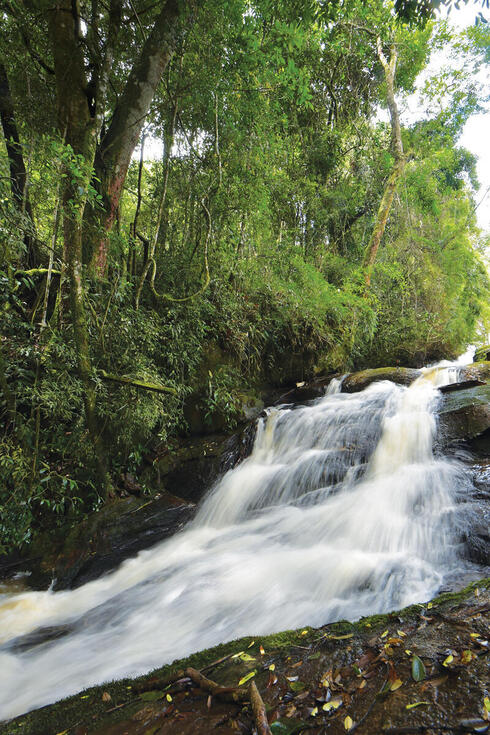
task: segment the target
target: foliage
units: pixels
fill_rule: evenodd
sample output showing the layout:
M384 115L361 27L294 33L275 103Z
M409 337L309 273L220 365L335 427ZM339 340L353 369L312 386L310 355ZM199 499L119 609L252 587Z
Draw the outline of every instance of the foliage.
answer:
M483 101L483 91L471 81L488 54L488 34L483 24L455 39L446 25L411 28L394 23L391 7L380 0L303 4L299 15L296 3L210 3L191 28L182 32L146 120L146 150L163 140L164 158L129 164L116 222L109 235L109 269L102 279L76 262L77 290L67 278L67 225L83 212L104 209L104 181L92 173L93 162L63 140L63 130L55 131L55 93L50 47L40 25L28 29L29 9L4 16L15 50L6 60L34 217L14 206L10 164L6 148L0 151L0 524L4 550L27 542L39 528L88 511L103 502L92 438L87 430L87 382L96 397L96 425L115 493L125 492L123 477L153 460L158 446L167 446L191 429L190 411L201 410L203 431L237 426L247 398L322 372L330 373L367 365L413 364L456 355L472 339L488 330L487 273L482 259L487 242L475 224L475 159L457 144L464 123ZM423 90L430 115L402 131L408 159L367 293L361 266L384 186L393 164L389 127L376 120L376 108L387 98L375 43L378 34L384 43L396 42L399 51L398 92L408 95L427 61L431 43L452 44L465 63L428 82ZM120 27L106 100L106 114L114 113L133 59L141 49L141 32L152 30L156 11L138 0ZM103 6L99 42L89 22L84 37L87 70L95 57L95 46L107 38L109 19ZM27 269L24 231L36 236L40 252L39 268ZM104 379L104 373L167 387L176 392L162 393ZM91 357L84 376L80 368L80 321ZM93 238L93 223L85 217L82 229L83 245ZM75 316L74 290L84 309ZM62 203L64 228L54 214ZM48 282L50 257L54 271Z

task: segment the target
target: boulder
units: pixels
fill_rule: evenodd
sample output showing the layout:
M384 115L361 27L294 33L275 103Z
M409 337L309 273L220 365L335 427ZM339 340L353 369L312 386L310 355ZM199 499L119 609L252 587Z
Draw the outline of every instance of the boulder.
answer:
M342 384L342 392L353 393L364 390L367 386L374 382L384 380L388 380L397 384L408 386L423 373L420 370L411 368L397 367L384 367L382 368L369 369L354 373L349 374L344 380Z
M484 434L490 427L490 385L486 384L467 388L457 391L444 394L439 413L439 435L441 443L445 445L455 441L467 441Z
M461 368L459 379L460 381L469 380L477 380L481 382L485 382L490 380L490 361L480 361Z
M490 343L477 349L474 356L473 362L490 361Z

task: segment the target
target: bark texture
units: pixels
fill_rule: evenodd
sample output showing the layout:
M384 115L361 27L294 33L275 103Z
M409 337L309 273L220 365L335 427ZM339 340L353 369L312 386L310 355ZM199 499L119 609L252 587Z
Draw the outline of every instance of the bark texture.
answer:
M161 77L177 47L180 31L192 23L194 15L194 3L185 5L178 0L168 0L163 6L143 47L140 55L134 64L115 110L109 127L98 147L95 162L96 175L100 182L100 189L104 202L102 214L91 209L89 218L92 234L86 258L91 261L95 260L96 271L101 277L105 273L107 264L108 236L116 220L122 191L132 154L138 141Z
M395 97L395 78L397 59L397 53L395 45L391 45L389 61L385 56L380 38L377 38L377 45L378 55L384 70L388 106L390 115L392 134L392 147L395 159L394 165L386 184L378 210L372 234L364 257L365 278L366 286L370 285L372 268L376 258L377 252L385 230L398 182L402 175L405 165L405 161L398 108Z
M78 371L84 388L83 397L87 427L93 447L100 482L99 493L106 498L111 486L105 464L103 448L96 415L96 396L93 372L90 355L88 331L84 301L84 292L82 272L82 254L83 218L96 144L96 131L95 116L91 114L86 95L87 84L82 49L78 36L79 21L75 6L68 0L63 0L50 12L50 33L54 62L57 92L59 124L65 132L65 143L70 146L74 156L72 160L66 159L64 184L62 197L63 209L64 258L69 285L71 316L77 352Z
M20 139L16 123L12 98L6 70L4 66L0 61L0 119L4 135L9 164L10 176L10 183L13 201L18 211L26 216L28 224L23 237L26 248L26 259L29 267L34 267L40 264L40 250L36 235L32 208L26 187L27 181L27 173L24 161Z

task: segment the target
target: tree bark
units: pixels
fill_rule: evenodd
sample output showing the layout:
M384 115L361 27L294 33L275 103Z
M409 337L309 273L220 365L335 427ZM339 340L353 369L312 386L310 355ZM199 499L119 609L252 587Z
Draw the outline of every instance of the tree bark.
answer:
M98 148L95 162L96 176L100 182L100 192L103 198L103 208L101 213L92 209L87 213L90 220L91 233L90 244L86 256L89 261L95 263L95 268L99 276L104 277L107 265L108 237L116 219L122 190L131 158L147 116L159 82L176 48L183 18L183 3L178 0L167 0L162 9L130 73L123 92L116 107L109 127ZM185 22L187 26L192 23L194 6L200 0L196 0L186 8Z
M105 463L103 448L96 415L96 394L89 347L88 330L84 302L84 292L82 272L82 231L83 217L92 170L96 143L96 128L95 115L91 114L86 93L87 85L82 48L79 42L77 30L79 21L75 6L68 0L61 0L50 13L50 32L55 71L60 130L64 130L66 143L74 154L72 161L67 154L62 200L63 205L64 258L69 285L71 315L77 354L78 370L83 386L83 398L87 428L92 442L100 485L100 494L105 498L110 491L111 485Z
M27 263L29 267L36 267L41 263L39 245L36 237L32 206L26 189L27 173L23 157L21 144L15 119L14 108L5 66L0 62L0 118L6 146L10 172L10 182L13 201L19 213L24 214L30 219L29 230L24 232L24 243L26 247Z
M390 49L390 59L388 60L384 54L379 36L377 42L378 56L384 69L388 106L390 115L392 134L392 145L395 161L391 172L388 178L378 210L372 234L364 257L365 281L366 285L370 286L371 274L379 246L385 230L398 182L402 175L405 165L405 160L401 135L401 129L398 109L395 97L395 77L397 58L397 52L394 43Z

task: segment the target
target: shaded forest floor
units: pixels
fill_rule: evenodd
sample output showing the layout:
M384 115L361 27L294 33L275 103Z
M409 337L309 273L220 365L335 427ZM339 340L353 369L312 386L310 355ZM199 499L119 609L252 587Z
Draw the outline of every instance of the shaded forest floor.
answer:
M246 694L252 680L263 697L272 733L281 735L358 733L395 735L485 732L490 729L488 662L490 595L490 578L473 583L460 592L444 594L429 603L353 622L342 621L319 628L241 639L208 650L134 680L126 680L93 688L0 726L2 735L184 735L254 733L257 724ZM198 671L224 688L213 695L206 686L196 685Z

